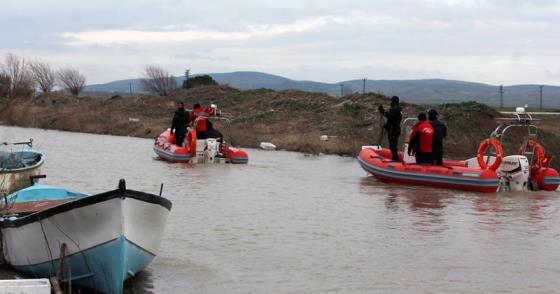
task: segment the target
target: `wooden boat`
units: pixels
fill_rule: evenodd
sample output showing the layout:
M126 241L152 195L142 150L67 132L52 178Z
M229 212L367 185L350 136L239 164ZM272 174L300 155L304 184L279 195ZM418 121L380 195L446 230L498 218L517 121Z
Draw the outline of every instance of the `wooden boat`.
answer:
M170 201L162 197L142 192L126 189L125 183L122 179L118 189L91 196L83 193L72 192L65 189L37 184L7 196L8 206L4 208L4 215L0 220L0 226L3 236L4 257L7 263L17 270L35 277L47 278L57 276L62 282L92 289L98 292L118 294L123 293L123 282L145 268L157 254L168 215L172 205Z
M6 195L23 188L28 187L32 184L29 179L32 176L40 174L40 169L44 161L44 156L39 152L32 149L32 145L33 139L27 142L11 143L2 143L2 145L11 147L19 145L27 146L23 150L17 151L0 151L0 195Z

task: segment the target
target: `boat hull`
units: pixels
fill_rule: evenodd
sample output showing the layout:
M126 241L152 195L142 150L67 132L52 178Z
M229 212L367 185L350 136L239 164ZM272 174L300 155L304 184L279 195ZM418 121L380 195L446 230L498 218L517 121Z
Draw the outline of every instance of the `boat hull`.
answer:
M16 154L19 153L26 154L22 156L32 156L38 158L35 160L33 160L33 164L29 166L14 169L6 168L0 168L0 193L6 195L14 192L21 189L31 186L31 181L29 177L39 175L41 171L41 167L44 162L44 158L41 153L33 151L24 151L22 152L15 152Z
M183 163L187 163L191 160L191 155L189 154L179 154L163 148L161 146L155 145L153 148L154 152L161 158L166 161L173 162Z
M167 199L153 195L129 190L117 190L83 198L48 209L11 221L4 220L1 224L3 236L4 256L7 263L16 269L33 276L48 278L57 274L62 259L64 271L62 281L89 288L105 293L122 293L124 281L146 267L157 254L167 218L172 205Z
M496 192L499 185L498 177L494 171L462 167L458 166L450 166L446 167L414 164L404 164L401 162L394 162L382 156L375 150L369 148L365 148L359 153L358 160L362 168L367 172L371 174L379 180L402 184L426 186L449 189L482 192ZM385 149L383 153L388 153Z

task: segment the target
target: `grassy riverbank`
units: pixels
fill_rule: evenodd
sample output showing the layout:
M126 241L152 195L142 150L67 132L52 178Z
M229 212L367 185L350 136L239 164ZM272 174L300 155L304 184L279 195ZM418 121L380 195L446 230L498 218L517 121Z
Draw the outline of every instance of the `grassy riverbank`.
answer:
M59 94L46 95L31 99L16 99L0 102L1 124L81 132L153 138L169 125L177 100L184 101L188 107L197 102L205 105L211 102L218 104L224 115L231 123L216 121L214 126L222 131L235 146L256 147L262 141L270 141L281 149L311 153L320 153L346 155L356 155L362 145L375 144L379 141L380 119L376 109L379 104L389 105L387 97L372 93L348 95L342 98L334 98L325 94L296 91L283 91L261 90L242 91L225 86L210 86L178 91L167 97L138 96L134 97L84 97L76 98ZM474 156L479 142L488 136L496 125L493 118L501 116L496 110L481 104L468 103L440 105L438 109L448 126L449 135L445 142L446 157L463 158ZM558 128L554 120L547 119L539 140L548 151L560 150L560 137L555 135ZM404 117L413 117L427 107L404 103ZM513 132L506 142L511 153L520 143L519 132ZM328 142L320 141L320 135L332 136Z

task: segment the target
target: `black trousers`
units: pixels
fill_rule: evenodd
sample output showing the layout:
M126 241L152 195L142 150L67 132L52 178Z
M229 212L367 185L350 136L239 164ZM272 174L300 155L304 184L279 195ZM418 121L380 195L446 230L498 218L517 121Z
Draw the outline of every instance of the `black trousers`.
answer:
M182 147L185 139L186 129L185 131L185 126L184 126L177 128L175 131L176 145L180 147Z
M392 158L393 161L398 161L400 160L398 156L398 141L400 134L401 133L395 132L390 132L388 133L389 149L391 150Z
M426 153L417 151L415 155L416 159L416 163L421 164L433 164L433 158L432 153Z
M438 146L434 145L433 148L433 159L435 164L443 166L443 150L442 146Z

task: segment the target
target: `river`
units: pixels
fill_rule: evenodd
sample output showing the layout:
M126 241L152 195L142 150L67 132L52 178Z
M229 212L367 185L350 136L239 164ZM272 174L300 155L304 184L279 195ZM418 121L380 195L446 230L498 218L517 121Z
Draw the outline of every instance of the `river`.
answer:
M74 190L95 193L115 188L119 178L126 178L128 188L159 194L160 183L164 183L163 195L172 201L173 205L159 255L147 269L125 285L128 293L419 293L547 293L560 291L560 192L545 192L502 194L482 194L388 184L377 181L363 172L354 158L334 156L312 156L291 152L271 152L249 149L249 165L202 165L172 164L157 160L151 148L153 140L8 127L0 127L1 141L34 139L35 147L47 155L43 171L47 175L46 184L63 186ZM15 275L10 270L4 269L4 275Z

